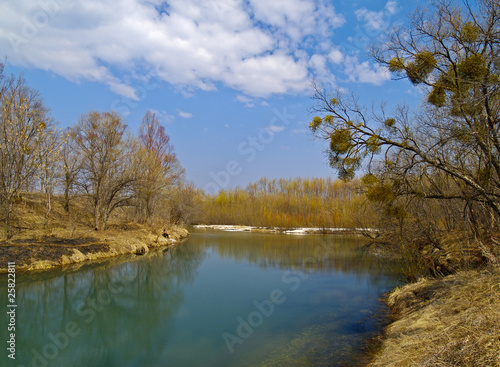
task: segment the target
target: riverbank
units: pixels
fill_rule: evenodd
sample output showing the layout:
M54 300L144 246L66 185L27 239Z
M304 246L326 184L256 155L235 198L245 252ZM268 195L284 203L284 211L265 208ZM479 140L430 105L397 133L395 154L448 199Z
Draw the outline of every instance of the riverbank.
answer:
M172 226L167 229L168 238L162 237L162 231L154 233L144 227L137 225L133 228L119 229L111 229L100 232L85 228L53 231L50 235L40 235L36 232L30 233L29 231L19 238L8 241L0 242L0 273L6 273L8 262L14 262L18 271L42 270L88 261L113 257L121 255L143 255L153 248L165 246L174 245L189 235L187 229L177 226Z
M394 320L385 330L385 334L379 351L372 360L370 367L395 366L401 367L420 366L447 366L500 367L500 293L500 267L491 266L480 270L463 271L440 279L423 279L396 289L388 295L387 302L392 312Z
M65 208L63 198L58 196L52 197L50 211L47 210L46 197L37 193L23 193L19 198L19 202L14 206L10 222L10 238L0 241L0 273L6 272L8 263L14 261L17 271L41 270L123 255L135 254L139 255L147 253L152 248L176 244L188 235L188 231L182 227L169 224L168 220L157 220L156 222L140 223L135 218L133 208L121 208L110 216L105 230L99 231L94 229L93 213L85 197L76 197L71 200L69 207ZM0 233L5 233L5 219L0 224ZM168 234L168 238L162 237L164 228Z
M377 233L377 229L365 228L313 228L309 227L297 228L271 227L243 226L245 225L209 225L199 224L192 227L199 229L206 229L219 230L231 232L249 232L272 233L279 233L293 235L320 234L372 234Z

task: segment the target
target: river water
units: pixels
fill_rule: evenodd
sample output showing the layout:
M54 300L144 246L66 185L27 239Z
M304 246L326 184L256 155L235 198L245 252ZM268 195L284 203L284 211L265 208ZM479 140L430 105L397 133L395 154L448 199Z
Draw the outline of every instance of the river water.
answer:
M325 235L296 236L279 234L235 233L193 230L189 239L169 250L160 249L143 256L130 257L33 274L18 274L16 286L16 360L9 359L5 350L0 356L0 366L126 367L201 366L341 366L356 365L365 340L382 327L377 317L382 307L379 297L399 283L385 263L363 250L363 238ZM0 288L2 297L7 305L7 280L3 276ZM4 340L9 340L5 316L0 332Z

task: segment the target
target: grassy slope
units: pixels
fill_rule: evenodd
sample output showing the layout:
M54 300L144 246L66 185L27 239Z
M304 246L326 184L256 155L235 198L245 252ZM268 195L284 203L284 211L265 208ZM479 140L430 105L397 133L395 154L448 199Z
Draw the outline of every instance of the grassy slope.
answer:
M72 203L69 214L65 212L59 201L55 197L48 219L45 218L46 209L42 196L35 194L24 194L15 207L13 226L14 236L8 241L0 241L0 272L5 271L7 266L7 262L15 262L17 270L45 269L50 267L125 254L140 254L148 251L150 247L164 246L175 242L187 236L187 231L183 228L165 223L160 223L156 226L141 225L129 220L129 213L123 210L118 210L110 219L108 229L104 231L95 231L91 226L91 217L83 201L76 200ZM164 239L161 235L164 227L169 234L169 239ZM4 230L3 222L1 228L3 237Z
M395 321L387 327L381 350L375 357L370 366L374 367L383 366L438 366L442 367L449 366L492 367L500 365L500 267L490 267L482 270L464 271L441 279L431 280L424 279L394 290L388 298L388 303L395 315Z

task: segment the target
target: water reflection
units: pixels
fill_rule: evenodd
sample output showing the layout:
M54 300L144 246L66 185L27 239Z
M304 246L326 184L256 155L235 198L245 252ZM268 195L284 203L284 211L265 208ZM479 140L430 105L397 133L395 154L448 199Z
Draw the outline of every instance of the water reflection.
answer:
M139 260L118 264L112 262L99 266L91 266L76 272L51 272L48 277L43 274L20 277L17 284L18 319L17 346L19 353L18 365L33 366L131 366L148 365L148 360L158 360L163 346L172 337L171 333L173 320L172 316L184 301L183 286L195 278L197 269L203 258L203 251L200 247L181 246L164 254L160 251Z
M167 251L161 249L146 256L121 258L104 262L33 274L19 275L17 281L18 314L16 336L17 358L13 366L104 366L108 367L141 366L284 366L337 365L353 361L353 351L363 338L377 326L368 318L378 307L378 297L395 284L394 277L380 261L362 250L364 243L360 238L313 235L304 236L206 231L194 231L189 240ZM235 345L231 354L223 336L226 332L237 335L239 318L244 318L256 311L255 302L263 303L275 289L281 290L286 301L276 306L272 315L266 316L250 337ZM2 277L0 289L6 300L6 280ZM2 326L0 333L7 341L7 328Z
M389 263L390 260L375 257L367 251L365 245L369 242L362 236L310 235L295 235L256 233L241 233L223 232L211 230L197 230L192 235L203 247L214 249L221 257L234 259L238 261L247 261L264 269L270 268L281 269L297 268L306 271L318 271L325 274L331 274L335 272L350 274L378 276L392 276L397 277Z

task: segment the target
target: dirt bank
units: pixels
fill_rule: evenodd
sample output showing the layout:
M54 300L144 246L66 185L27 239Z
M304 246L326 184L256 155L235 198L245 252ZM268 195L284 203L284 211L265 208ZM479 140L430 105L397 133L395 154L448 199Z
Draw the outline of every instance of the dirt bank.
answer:
M500 267L490 267L482 270L465 271L436 280L423 279L419 281L394 290L387 299L395 320L385 329L385 338L379 352L369 366L396 366L400 367L411 366L443 366L500 367Z
M180 227L172 227L168 229L169 238L164 238L161 233L152 233L146 229L110 230L99 232L90 231L67 233L58 233L53 236L44 236L18 239L7 242L0 242L0 272L7 272L7 262L15 262L17 270L26 271L47 269L58 266L128 254L136 254L141 255L147 252L152 248L176 244L188 235L188 231Z

